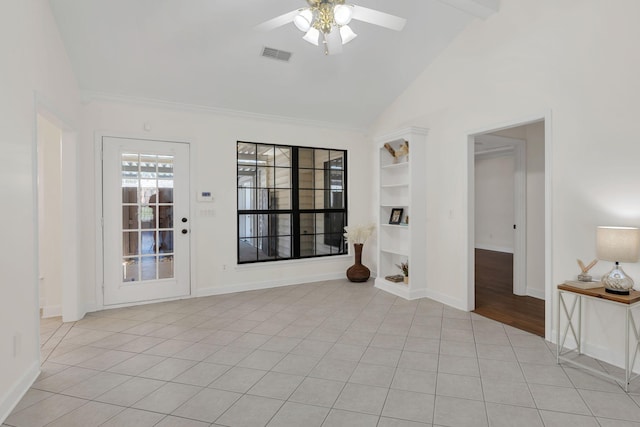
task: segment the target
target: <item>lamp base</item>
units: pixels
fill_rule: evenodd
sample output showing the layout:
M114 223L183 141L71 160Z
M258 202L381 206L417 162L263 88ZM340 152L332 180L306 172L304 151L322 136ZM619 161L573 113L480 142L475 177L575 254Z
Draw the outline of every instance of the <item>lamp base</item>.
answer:
M618 262L616 262L615 266L610 272L603 276L601 280L605 288L605 291L609 293L621 295L629 295L632 288L633 288L634 284L633 280L623 271Z

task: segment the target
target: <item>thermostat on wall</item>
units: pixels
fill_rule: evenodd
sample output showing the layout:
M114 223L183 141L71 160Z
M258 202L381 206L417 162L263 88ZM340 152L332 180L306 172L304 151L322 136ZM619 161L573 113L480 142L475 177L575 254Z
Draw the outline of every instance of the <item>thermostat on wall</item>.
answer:
M197 197L197 201L200 202L213 202L213 197L211 192L207 191L202 191L198 193Z

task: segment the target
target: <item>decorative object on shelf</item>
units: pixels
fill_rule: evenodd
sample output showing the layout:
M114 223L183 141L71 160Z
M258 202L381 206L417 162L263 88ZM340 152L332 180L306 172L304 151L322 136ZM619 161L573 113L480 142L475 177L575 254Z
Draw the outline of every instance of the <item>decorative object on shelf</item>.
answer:
M409 145L408 141L404 140L396 151L389 143L385 143L383 146L391 156L393 158L393 162L396 163L398 159L404 156L408 156L409 152Z
M348 25L353 19L372 24L396 31L401 31L406 23L406 19L375 10L351 4L345 4L345 0L307 0L309 7L297 9L269 20L257 26L256 30L267 31L286 25L291 22L301 31L305 33L302 39L317 46L322 46L325 56L342 53L342 46L357 37L353 31Z
M581 269L581 274L578 275L578 280L584 282L591 282L592 280L592 276L588 274L588 271L597 263L598 259L597 258L593 260L592 261L592 262L585 266L582 260L578 259L577 262L579 266Z
M404 276L402 275L392 275L384 277L386 278L384 279L394 283L399 283L404 281Z
M621 227L599 226L596 233L597 249L597 257L602 260L615 262L614 268L608 273L602 276L601 280L605 288L606 292L623 295L628 295L634 284L633 280L625 273L619 265L620 262L637 262L640 255L640 229L633 227Z
M390 215L389 224L398 225L401 223L402 216L403 212L403 208L393 208Z
M400 264L396 264L396 265L402 272L403 276L403 280L405 284L408 284L409 280L409 272L408 259L407 262L401 262Z
M353 244L355 256L355 264L348 268L346 272L346 275L349 280L353 282L366 282L370 276L370 270L362 264L362 251L364 243L372 234L375 229L375 224L371 223L370 224L344 227L344 236L350 244Z

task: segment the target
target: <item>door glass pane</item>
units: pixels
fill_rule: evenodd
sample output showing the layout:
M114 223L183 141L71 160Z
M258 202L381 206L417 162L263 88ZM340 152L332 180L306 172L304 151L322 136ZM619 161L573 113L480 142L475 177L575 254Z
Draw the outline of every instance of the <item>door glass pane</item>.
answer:
M123 232L123 255L125 256L138 255L138 231L132 232Z
M141 258L141 266L142 280L155 280L157 277L157 258L154 256L146 256Z
M139 273L138 269L139 267L138 258L131 258L123 260L123 282L133 282L139 280Z
M159 206L158 209L159 216L158 217L158 224L161 229L173 228L173 205L166 205L164 206Z
M158 278L161 279L173 278L174 274L174 265L173 254L168 256L162 256L159 258L158 269Z
M139 228L146 229L152 229L156 227L156 216L155 214L156 210L155 205L152 206L146 205L140 207L140 221L141 227Z
M152 231L142 231L141 236L141 254L151 254L155 253L156 233L155 229Z
M156 256L160 254L173 253L174 226L173 221L174 156L137 153L124 153L121 157L123 230L123 283L174 277L173 256Z
M138 229L138 206L123 206L123 219L122 226L124 230L131 229Z
M173 231L162 230L158 232L159 240L158 249L158 253L169 253L173 252Z
M158 174L158 187L162 189L167 189L167 191L160 190L160 203L173 203L173 194L172 194L174 175L174 171L173 156L158 156L157 172Z

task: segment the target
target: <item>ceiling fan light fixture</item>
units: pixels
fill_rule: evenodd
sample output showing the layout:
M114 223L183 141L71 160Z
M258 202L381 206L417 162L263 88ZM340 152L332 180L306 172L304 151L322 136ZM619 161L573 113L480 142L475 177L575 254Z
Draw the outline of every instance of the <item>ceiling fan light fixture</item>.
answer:
M348 25L344 25L340 27L340 35L342 40L342 44L346 44L351 41L357 37L357 34L353 32L353 31Z
M343 4L339 4L334 7L333 15L335 23L339 26L343 26L348 24L351 20L353 15L353 8L348 5Z
M320 31L315 28L311 27L306 33L303 39L308 42L317 46L319 45L319 41Z
M295 16L293 21L296 27L301 31L307 33L311 27L311 25L313 18L313 14L311 9L303 9Z

